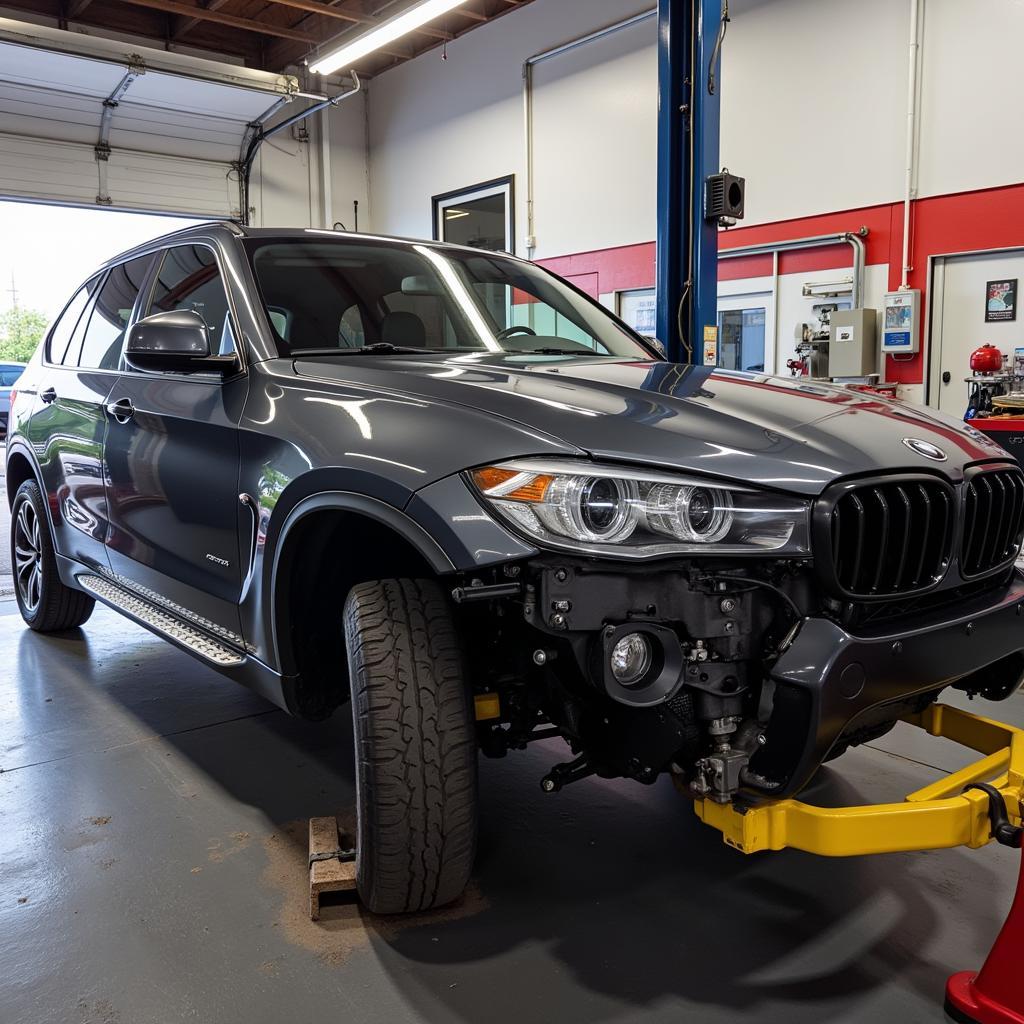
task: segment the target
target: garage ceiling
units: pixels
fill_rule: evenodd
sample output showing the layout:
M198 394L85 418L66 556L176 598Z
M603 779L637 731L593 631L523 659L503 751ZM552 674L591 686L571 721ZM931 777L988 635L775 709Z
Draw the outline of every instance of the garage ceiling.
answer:
M242 58L248 66L277 72L317 52L324 43L334 43L358 34L413 5L412 0L205 0L4 0L5 9L52 17L61 28L96 28L154 39L160 46L197 48ZM355 65L363 75L372 75L407 60L528 3L532 0L469 0L464 5Z
M0 19L0 196L218 216L238 216L239 199L237 162L247 126L291 98L306 104L293 77L224 66L210 61L43 28L28 29L23 24ZM75 46L75 52L50 47Z

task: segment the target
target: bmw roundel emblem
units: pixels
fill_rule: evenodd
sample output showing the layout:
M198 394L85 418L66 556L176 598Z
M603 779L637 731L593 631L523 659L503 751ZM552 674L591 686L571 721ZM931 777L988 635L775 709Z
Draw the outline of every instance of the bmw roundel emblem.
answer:
M903 438L902 442L905 446L919 455L933 461L942 462L947 461L947 455L941 448L929 442L916 438Z

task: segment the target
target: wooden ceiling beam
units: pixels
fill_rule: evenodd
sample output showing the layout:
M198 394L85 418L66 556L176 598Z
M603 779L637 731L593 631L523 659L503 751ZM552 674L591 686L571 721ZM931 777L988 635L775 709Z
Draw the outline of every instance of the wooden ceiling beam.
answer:
M319 36L288 27L227 14L220 11L196 6L176 0L120 0L120 2L168 13L221 24L244 31L259 33L316 45L321 40Z
M183 36L197 27L202 24L202 19L194 16L190 16L182 19L172 33L172 40L178 40ZM203 5L208 11L216 11L226 5L231 0L207 0Z

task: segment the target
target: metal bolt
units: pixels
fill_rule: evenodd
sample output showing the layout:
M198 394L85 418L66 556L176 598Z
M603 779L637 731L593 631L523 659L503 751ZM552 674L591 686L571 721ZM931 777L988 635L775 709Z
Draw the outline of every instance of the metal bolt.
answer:
M566 582L568 578L568 571L564 568L560 568L555 571L555 579L559 582Z
M763 733L759 733L757 737L757 741L758 745L764 747L767 743L767 736Z
M733 598L727 597L720 602L720 611L724 614L732 613L736 607L736 602Z
M550 793L555 791L555 783L553 779L549 778L544 778L541 783L541 787L544 792Z
M735 623L731 621L726 621L724 624L724 630L726 633L730 633L734 631L735 627Z
M561 614L553 614L549 620L552 627L560 629L565 628L566 622L565 616Z
M537 666L542 666L546 664L548 660L548 655L543 649L538 649L533 652L532 660Z
M974 625L972 622L967 624L965 632L967 636L972 636L974 629Z
M892 645L892 652L894 655L898 655L902 653L903 649L903 645L902 641L896 640Z

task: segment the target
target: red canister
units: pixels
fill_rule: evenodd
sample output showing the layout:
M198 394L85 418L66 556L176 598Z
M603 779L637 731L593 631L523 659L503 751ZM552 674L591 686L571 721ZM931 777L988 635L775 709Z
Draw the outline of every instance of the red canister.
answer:
M973 352L970 357L970 370L975 373L988 373L999 372L1003 366L1003 359L1001 351L992 344L984 344Z

